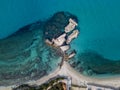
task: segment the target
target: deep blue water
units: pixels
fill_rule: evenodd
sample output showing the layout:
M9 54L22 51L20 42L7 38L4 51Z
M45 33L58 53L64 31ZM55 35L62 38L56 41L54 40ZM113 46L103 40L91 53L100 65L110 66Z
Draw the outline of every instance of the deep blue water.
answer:
M77 56L78 56L82 53L89 51L93 52L97 52L98 54L102 55L102 57L113 60L120 60L120 22L119 24L120 18L120 1L118 0L58 0L18 0L4 0L0 1L0 38L2 38L6 37L10 35L20 28L26 25L34 22L39 20L43 20L43 21L47 19L55 13L59 11L67 11L77 16L79 20L80 33L79 37L72 42L72 48L74 48L78 52ZM97 57L96 60L97 62Z
M118 0L74 0L76 1L70 0L62 0L58 1L54 0L49 1L45 0L20 0L21 1L12 0L12 2L9 0L2 0L4 1L0 1L0 12L1 10L0 17L0 38L5 37L11 34L17 30L21 27L28 24L38 20L41 19L43 20L46 19L54 13L58 11L62 11L62 10L71 12L72 13L76 15L79 18L80 32L81 30L79 38L73 43L75 47L76 48L79 48L80 53L81 52L87 49L98 51L99 53L108 58L116 60L116 59L120 59L120 34L120 22L119 24L120 18L120 5L119 7L120 1ZM77 46L78 43L81 45L78 47Z

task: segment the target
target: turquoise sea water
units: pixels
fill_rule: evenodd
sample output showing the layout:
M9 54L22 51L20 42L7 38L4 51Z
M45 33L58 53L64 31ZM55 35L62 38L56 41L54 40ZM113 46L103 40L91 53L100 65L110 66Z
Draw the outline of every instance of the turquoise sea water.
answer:
M0 10L1 11L0 18L0 36L1 38L14 32L19 28L27 24L31 23L40 19L44 20L45 19L46 19L54 13L58 11L68 11L74 14L78 17L80 22L79 23L81 32L79 37L80 38L75 41L80 44L80 47L75 46L77 49L78 47L80 52L81 52L85 49L91 49L97 51L104 56L108 58L113 59L115 60L120 59L120 38L119 40L120 30L119 32L120 27L119 23L120 19L120 7L119 5L120 1L118 0L110 0L112 1L106 0L74 0L76 1L70 0L62 0L58 1L54 0L49 1L45 0L37 0L33 1L33 0L26 1L22 0L18 1L14 0L12 2L9 0L3 0L5 1L1 1L0 6L1 7Z
M112 62L108 63L106 63L109 59L118 63L117 70L120 64L117 60L120 60L120 22L119 24L120 18L120 1L118 0L58 0L60 1L54 0L22 0L18 1L14 0L10 1L11 0L3 0L5 1L0 1L0 38L2 38L10 35L17 30L22 27L26 25L34 22L39 20L43 20L43 21L49 18L50 16L59 11L67 11L77 16L79 20L80 33L79 37L72 42L72 48L74 48L78 52L76 57L76 61L79 61L84 60L83 63L87 66L89 62L90 66L92 63L97 65L99 63L107 64L109 67L113 65ZM1 66L5 71L8 70L4 68L4 66L1 60ZM109 71L111 69L104 69L108 71L109 72L104 72L110 74L109 73L112 71ZM102 55L100 56L96 56L96 53ZM101 65L100 67L102 67L101 70L105 68ZM12 64L14 67L14 62ZM92 61L94 58L94 62ZM78 64L78 66L80 65L82 64ZM14 72L14 68L12 68L13 70ZM4 64L8 64L8 61L7 63ZM92 60L89 59L93 58L92 59ZM114 65L116 65L117 64L113 64ZM4 70L2 69L0 69L0 70ZM101 73L105 73L103 72L101 72Z

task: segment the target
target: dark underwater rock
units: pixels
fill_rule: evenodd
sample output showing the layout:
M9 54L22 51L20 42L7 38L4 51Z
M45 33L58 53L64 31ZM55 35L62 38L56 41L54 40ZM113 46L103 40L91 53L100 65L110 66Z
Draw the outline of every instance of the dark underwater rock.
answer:
M83 66L82 64L83 67L88 67L85 69L92 70L94 73L99 74L120 74L120 68L119 70L120 66L120 60L116 61L111 60L107 59L96 53L92 52L85 52L87 53L83 53L79 56L79 60L83 62ZM77 65L76 66L77 68Z
M6 85L4 86L16 84L23 83L26 81L40 78L46 75L57 66L58 58L60 57L54 55L55 52L49 47L46 45L45 45L43 37L43 28L44 22L38 21L38 22L25 26L21 28L16 32L8 37L0 40L0 86ZM52 62L56 62L56 64L53 64ZM51 67L51 62L52 64L52 66ZM45 63L48 62L50 63ZM46 53L47 52L49 53ZM51 58L53 59L50 59Z
M28 80L30 80L40 78L46 75L51 71L59 64L56 63L59 63L58 58L59 60L59 55L56 50L54 50L46 45L44 42L44 37L53 38L54 36L54 38L58 36L62 33L64 32L64 28L68 23L69 18L71 18L78 22L77 17L67 12L59 12L55 14L49 19L45 22L43 22L39 21L23 27L21 28L16 32L8 37L4 39L0 39L0 86L3 85L9 85L22 83ZM48 33L47 35L45 34Z
M24 52L25 49L31 46L31 45L34 41L35 37L35 31L36 31L41 28L40 22L41 24L43 23L39 21L39 28L35 28L38 27L38 21L37 23L33 23L33 24L27 25L19 29L19 30L8 37L4 39L1 39L0 42L0 60L14 59L16 57L21 54L26 54L26 57L29 52L25 53L27 52ZM33 30L29 30L31 29L31 26ZM34 29L32 26L34 25ZM35 25L36 24L36 27Z
M64 27L67 26L68 22L69 24L69 18L71 18L77 22L78 24L78 20L76 16L69 13L70 12L66 12L60 11L62 12L58 12L54 14L51 18L47 20L44 26L44 30L45 38L49 38L51 41L52 38L56 38L63 33L64 33Z

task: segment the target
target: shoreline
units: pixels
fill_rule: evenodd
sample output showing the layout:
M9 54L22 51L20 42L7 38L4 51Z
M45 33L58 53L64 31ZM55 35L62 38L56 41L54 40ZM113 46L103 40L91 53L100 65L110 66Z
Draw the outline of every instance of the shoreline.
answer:
M102 78L97 78L85 76L76 71L76 70L69 65L69 63L65 63L67 64L67 67L70 71L71 69L72 74L73 73L80 78L81 78L85 81L87 81L87 83L91 83L100 85L113 87L117 88L120 87L120 83L119 80L120 82L120 77L114 77L110 76L112 77L108 77L104 78L106 77Z
M79 85L86 85L84 84L99 86L108 87L115 88L119 88L120 86L120 78L118 77L111 78L113 77L107 78L99 78L101 79L89 77L83 75L78 72L73 68L72 68L68 62L64 61L63 65L60 70L59 66L54 72L53 72L48 75L41 78L35 81L34 80L26 82L26 84L33 85L40 85L46 82L51 78L55 78L54 77L59 75L62 76L68 76L72 77L72 84ZM16 87L16 85L11 85L13 86L3 87L5 86L0 86L0 90L12 90L13 87Z
M65 28L65 33L56 38L53 38L51 42L48 38L46 41L47 44L56 48L60 49L61 57L62 57L60 65L55 69L47 75L43 76L40 78L36 80L30 80L20 84L38 85L40 85L47 82L52 78L56 77L57 76L67 76L71 78L72 80L72 85L82 86L86 86L87 88L90 87L100 87L107 88L111 89L109 88L115 88L110 90L113 90L119 88L120 88L120 77L101 77L99 78L95 77L97 78L90 76L86 76L82 74L76 70L71 66L70 65L67 61L71 58L76 54L75 51L70 53L70 54L65 52L69 49L70 45L70 43L75 37L76 39L79 33L79 31L73 28L78 25L77 24L75 21L70 18L69 23ZM11 89L20 85L15 84L17 85L13 85L6 87L4 86L0 86L0 90L13 90ZM68 32L73 32L70 35L68 34L69 35L67 39L64 37L66 37ZM68 45L64 45L64 43L66 44ZM47 31L46 33L48 33Z
M98 85L111 87L118 88L120 85L120 81L119 83L120 79L119 77L117 77L111 78L113 77L107 78L99 78L101 79L97 78L94 78L85 76L81 74L75 70L73 70L75 69L71 67L68 62L64 61L64 63L62 67L61 68L61 69L58 68L52 73L47 76L42 77L44 78L39 79L34 82L32 82L34 81L27 83L31 85L35 84L40 85L45 82L51 78L52 78L59 75L62 76L68 76L72 77L72 80L73 84L76 84L76 81L79 81L84 84L87 83L95 84Z

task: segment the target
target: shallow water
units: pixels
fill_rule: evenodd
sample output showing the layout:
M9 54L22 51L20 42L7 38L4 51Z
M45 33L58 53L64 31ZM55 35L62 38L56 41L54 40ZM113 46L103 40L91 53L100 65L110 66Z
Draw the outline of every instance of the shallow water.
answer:
M0 1L0 12L1 10L0 19L0 38L6 37L10 35L17 30L23 26L36 21L40 19L41 20L45 20L49 18L50 16L59 11L67 11L77 16L79 20L80 33L79 37L72 42L72 48L76 50L77 50L76 62L79 61L83 60L82 62L87 66L91 66L93 62L93 65L101 63L106 64L107 60L108 60L109 64L108 62L107 65L110 67L106 69L106 67L100 66L101 68L98 69L102 69L106 70L106 72L97 72L100 73L106 73L108 74L115 70L119 73L119 61L116 60L120 60L120 22L119 24L120 18L120 4L119 6L120 2L119 0L62 0L58 1L54 0L49 1L47 0L38 0L32 1L34 0L25 1L23 0L19 1L13 0L12 2L8 0L4 1ZM14 63L12 60L12 69L11 67L9 71L13 71L14 73L14 67L18 66L18 62L24 64L22 67L26 66L26 63L30 62L30 64L33 65L35 61L31 61L21 60L17 59ZM4 67L10 68L11 66L7 64L9 63L2 60L0 62L1 72L8 70ZM13 54L10 53L13 48L10 49L7 55L8 56L15 55L16 52L12 53ZM26 44L21 44L24 46L29 45L30 41L29 36L28 38L29 42ZM111 70L110 65L111 67L111 61L113 64L114 68L115 69ZM80 69L79 67L82 63L78 64L77 70ZM56 67L57 66L53 60L54 64L53 67L55 66ZM93 58L91 59L95 58L94 62L90 59ZM43 56L43 57L45 61L46 56ZM22 48L17 49L21 51ZM98 55L98 57L93 57L94 56L95 56ZM18 70L22 70L20 67ZM26 72L26 68L22 68L25 70ZM2 55L0 58L3 59ZM33 68L31 67L33 66L29 67L27 68ZM90 52L90 54L86 54ZM118 63L116 66L116 62ZM0 79L2 79L2 75ZM106 62L103 61L106 60ZM46 69L47 68L43 69L46 70ZM108 69L109 72L107 72ZM43 48L42 46L41 49ZM99 56L100 53L100 58ZM83 59L86 58L85 60Z
M30 80L35 80L44 76L47 75L53 71L57 68L59 61L60 63L60 58L56 54L55 50L52 49L45 44L43 40L43 30L40 29L41 24L33 24L26 27L22 28L17 32L5 39L0 40L0 87L1 85L5 85L20 84Z

